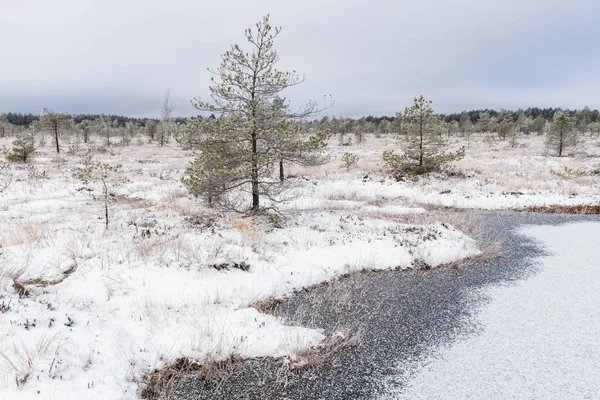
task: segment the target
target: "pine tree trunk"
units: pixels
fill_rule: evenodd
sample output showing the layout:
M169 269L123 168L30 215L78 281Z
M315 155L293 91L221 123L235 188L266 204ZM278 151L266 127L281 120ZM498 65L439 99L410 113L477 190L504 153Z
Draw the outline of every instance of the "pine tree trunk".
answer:
M420 135L419 154L419 165L420 167L423 166L423 116L421 113L419 129Z
M105 181L103 179L104 193L104 199L105 223L105 227L108 228L109 224L108 204L108 188Z
M562 156L563 148L563 135L561 132L559 140L558 152L558 156L560 157Z
M255 65L254 73L252 81L251 90L252 110L251 115L253 124L251 133L252 151L251 179L252 183L252 212L258 212L260 199L259 192L258 160L257 143L257 127L256 114L255 93L257 81L257 75L258 65ZM260 59L260 48L257 59Z
M54 124L53 127L55 137L56 145L57 154L61 153L60 152L59 142L58 129L58 125L56 124Z
M252 168L251 172L252 190L252 210L256 212L259 210L259 193L258 172L257 145L256 132L252 132Z

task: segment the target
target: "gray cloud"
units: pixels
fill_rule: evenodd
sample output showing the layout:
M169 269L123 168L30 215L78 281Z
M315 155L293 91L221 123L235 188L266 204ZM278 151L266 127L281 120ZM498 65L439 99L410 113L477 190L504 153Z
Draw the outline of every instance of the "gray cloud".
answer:
M196 114L188 101L195 96L207 97L209 77L205 67L217 67L222 52L232 43L243 43L243 30L269 11L274 24L284 26L277 43L282 69L295 69L305 74L308 81L285 94L294 104L332 94L337 102L330 114L352 116L394 114L421 93L432 99L437 111L450 112L470 108L500 107L511 108L534 106L600 107L597 93L600 88L600 54L594 49L600 34L598 19L600 4L595 0L560 1L556 0L506 0L502 1L462 0L345 1L311 0L294 3L283 1L238 1L202 2L187 0L124 1L56 0L50 2L37 0L4 1L0 17L0 111L38 112L45 106L70 113L110 113L137 116L157 116L164 90L170 86L179 115Z

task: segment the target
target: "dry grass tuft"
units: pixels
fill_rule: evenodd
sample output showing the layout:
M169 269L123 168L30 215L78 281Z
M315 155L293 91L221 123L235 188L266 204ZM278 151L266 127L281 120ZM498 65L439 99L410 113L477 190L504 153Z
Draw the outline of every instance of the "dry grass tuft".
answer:
M77 270L77 266L76 264L61 273L64 274L59 278L55 280L47 280L40 278L31 279L20 282L21 286L27 286L31 285L35 286L44 287L60 284L72 274Z
M252 303L250 306L251 307L255 308L262 313L269 314L273 314L281 304L284 301L280 299L273 296L271 296L266 299Z
M239 231L244 241L249 244L258 243L264 235L272 230L273 226L272 222L265 216L251 216L253 217L237 218L232 219L231 223L231 227Z
M468 262L483 262L498 257L502 246L502 240L492 235L484 229L482 219L477 213L466 211L458 211L445 208L434 210L426 214L417 214L404 216L402 222L419 225L430 224L438 222L448 226L452 226L476 241L478 247L481 252L479 255L462 260L457 260L449 265L453 268L457 268L461 263Z
M325 341L318 346L302 350L297 352L291 356L283 359L284 363L290 370L295 371L320 368L331 368L336 358L343 350L360 345L361 341L361 332L350 332L346 333L336 332L329 335Z
M587 214L600 215L600 205L590 206L592 205L577 205L573 206L557 205L552 205L550 206L537 206L524 208L515 210L515 211L526 212L550 213L567 214Z
M318 346L300 351L290 356L275 359L267 358L255 358L245 359L234 356L222 361L207 361L203 363L184 358L179 359L175 363L154 371L146 376L144 380L145 385L140 395L141 399L154 400L164 400L171 399L179 383L187 376L193 375L195 384L199 387L202 394L200 399L232 398L230 394L231 386L238 386L247 384L246 378L251 377L252 382L261 382L264 386L264 398L279 398L270 396L279 393L286 387L301 378L326 368L331 368L337 356L345 349L356 346L360 343L360 336L356 334L335 333L328 336L326 340Z
M245 359L238 357L232 357L223 361L213 361L209 359L202 362L186 359L181 359L171 365L154 371L146 377L141 397L150 400L161 400L170 399L182 380L194 376L193 384L201 393L201 399L234 398L231 394L245 385L250 378L254 382L260 382L264 392L262 398L278 398L284 388L315 376L332 367L337 359L346 349L360 345L362 333L368 324L368 320L379 312L379 308L367 308L356 300L364 296L356 293L369 290L358 277L360 273L356 272L330 282L326 282L297 291L303 298L293 309L283 309L284 301L273 297L254 303L253 306L261 311L280 317L289 324L312 327L325 326L324 320L329 322L325 330L326 338L322 343L314 347L301 349L288 356L279 358L257 358Z
M46 232L38 226L28 223L23 224L14 225L1 233L0 236L0 242L5 246L17 246L32 243L38 243L46 238Z
M18 388L25 385L30 377L36 360L45 356L51 353L57 355L61 348L61 341L56 336L48 336L44 335L36 341L34 346L29 346L22 342L20 343L13 342L11 349L0 351L0 369L9 372L15 373L15 382ZM50 367L49 375L52 375L52 367Z
M143 399L158 400L169 399L174 385L180 376L197 371L202 367L202 365L192 360L185 358L180 358L172 364L160 369L156 369L145 377L144 382L145 385L139 396Z

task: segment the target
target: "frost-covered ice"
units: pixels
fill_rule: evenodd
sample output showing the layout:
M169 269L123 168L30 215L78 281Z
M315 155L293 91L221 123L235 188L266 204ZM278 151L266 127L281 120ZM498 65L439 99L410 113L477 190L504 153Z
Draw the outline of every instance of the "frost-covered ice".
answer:
M523 229L523 233L537 239L552 254L541 259L540 271L531 277L518 283L490 288L486 292L490 299L481 309L476 318L482 331L436 351L409 380L407 388L399 393L391 386L387 399L600 399L599 374L600 364L600 223L573 223L561 226L536 226ZM399 366L399 372L404 373L404 366Z

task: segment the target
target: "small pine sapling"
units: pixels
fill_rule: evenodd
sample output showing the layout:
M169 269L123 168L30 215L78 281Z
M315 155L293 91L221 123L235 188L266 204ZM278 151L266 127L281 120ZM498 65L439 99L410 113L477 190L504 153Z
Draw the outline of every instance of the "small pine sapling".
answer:
M353 167L357 165L359 158L358 156L354 154L349 152L345 152L341 159L342 161L342 166L348 170Z
M356 140L357 143L359 144L363 142L364 140L364 130L362 126L357 126L354 133Z
M441 134L439 118L431 107L432 102L421 96L414 99L414 104L410 108L406 108L403 114L404 122L405 140L409 143L403 155L395 154L393 150L388 150L383 153L383 162L394 178L401 179L407 176L413 177L438 170L446 163L464 158L465 146L454 152L446 152L448 145Z
M35 147L33 142L33 138L29 135L25 134L20 134L13 142L13 146L11 151L6 154L6 159L10 162L16 162L27 163L33 156L35 152Z
M95 199L99 199L103 205L105 224L107 229L109 225L109 217L108 206L112 196L111 190L115 189L123 184L128 182L128 180L124 175L124 171L121 165L112 165L104 163L96 163L96 164L83 168L73 174L73 177L86 185L94 182L98 187L100 192L100 196L94 196Z

